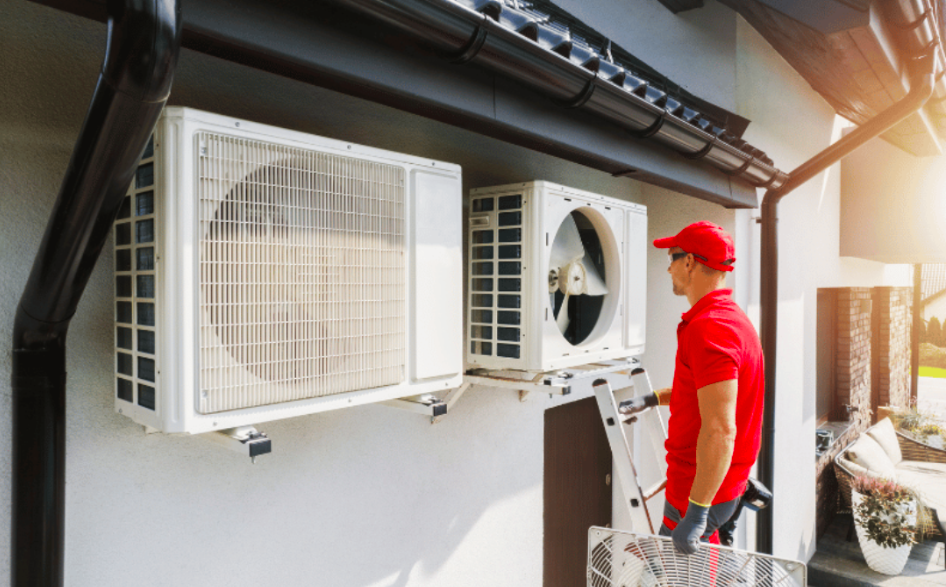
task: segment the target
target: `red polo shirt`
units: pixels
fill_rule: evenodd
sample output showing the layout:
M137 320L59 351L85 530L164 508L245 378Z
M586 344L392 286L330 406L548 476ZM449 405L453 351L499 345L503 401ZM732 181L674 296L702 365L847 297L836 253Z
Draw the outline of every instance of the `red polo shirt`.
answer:
M711 504L717 504L732 500L744 492L747 478L760 448L764 393L764 371L762 350L759 338L749 319L731 298L731 289L713 291L700 299L682 318L677 330L678 344L666 443L668 468L667 499L681 513L685 513L696 469L696 446L701 424L697 394L698 389L717 382L733 379L739 380L736 413L737 432L731 466Z

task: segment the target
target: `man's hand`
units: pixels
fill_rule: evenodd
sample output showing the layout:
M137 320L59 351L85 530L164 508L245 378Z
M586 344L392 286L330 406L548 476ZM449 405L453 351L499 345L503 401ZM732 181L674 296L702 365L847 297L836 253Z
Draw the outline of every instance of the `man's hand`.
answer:
M706 529L709 508L696 504L691 501L688 505L686 513L684 517L672 531L671 536L675 547L678 551L688 555L698 552L700 539Z
M621 403L618 407L618 412L623 415L632 415L644 411L645 409L659 405L659 400L656 392L652 392L645 395L636 397Z

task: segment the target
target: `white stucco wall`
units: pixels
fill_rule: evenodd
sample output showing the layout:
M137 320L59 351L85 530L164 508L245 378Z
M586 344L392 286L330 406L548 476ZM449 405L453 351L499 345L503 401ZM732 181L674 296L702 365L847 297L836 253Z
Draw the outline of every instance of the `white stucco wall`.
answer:
M734 110L737 104L733 90L735 80L736 22L733 11L714 0L707 0L703 8L674 14L658 1L570 0L558 0L557 4L577 17L645 63L695 95L725 109Z
M432 427L421 415L370 406L269 424L263 428L274 440L274 453L251 466L247 459L200 439L148 435L112 410L112 265L107 255L100 260L70 330L68 364L66 585L222 585L234 582L265 586L537 586L542 584L542 465L544 409L581 398L535 397L521 404L514 392L476 390L466 394L444 421ZM649 239L673 234L689 222L709 218L736 234L739 260L730 284L752 317L758 314L758 228L750 211L735 212L671 192L602 173L435 122L183 50L171 102L383 148L462 164L465 189L539 178L646 204L649 208ZM9 431L10 335L14 311L92 92L104 48L105 26L20 0L3 0L0 38L0 198L0 423ZM816 287L850 285L908 285L907 273L838 256L838 178L834 169L789 197L782 206L777 473L777 554L806 559L814 548L814 348ZM767 151L787 171L827 144L835 127L832 110L744 23L717 3L677 18L653 1L627 27L654 38L657 25L669 27L661 51L642 45L640 57L689 89L752 120L746 139ZM670 293L665 252L651 249L648 255L648 341L645 362L655 386L670 385L677 323L687 303ZM9 504L9 434L0 436L0 503ZM0 553L9 551L9 505L0 510ZM0 585L7 581L9 560L0 554ZM701 18L723 23L717 37Z

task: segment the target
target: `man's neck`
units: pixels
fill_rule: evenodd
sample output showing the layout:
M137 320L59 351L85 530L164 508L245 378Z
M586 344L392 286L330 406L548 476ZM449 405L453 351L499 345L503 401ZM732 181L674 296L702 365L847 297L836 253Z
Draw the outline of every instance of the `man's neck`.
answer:
M701 299L708 294L718 290L726 289L725 281L720 281L715 280L702 284L695 284L695 286L688 291L686 296L691 308Z

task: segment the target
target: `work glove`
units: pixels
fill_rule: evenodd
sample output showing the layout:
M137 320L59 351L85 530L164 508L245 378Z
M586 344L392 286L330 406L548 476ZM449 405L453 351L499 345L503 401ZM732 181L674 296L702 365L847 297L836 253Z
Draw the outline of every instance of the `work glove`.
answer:
M672 531L671 535L674 546L680 552L688 555L696 553L699 548L699 542L706 529L708 516L709 507L696 504L690 501L687 508L685 516Z
M632 415L644 411L645 409L659 405L659 398L655 392L651 392L645 395L636 397L623 402L618 407L618 413L625 415Z

